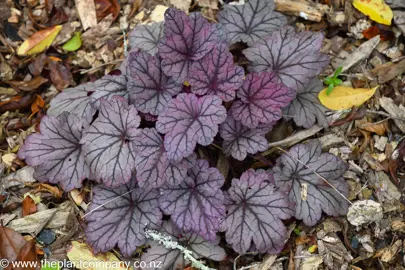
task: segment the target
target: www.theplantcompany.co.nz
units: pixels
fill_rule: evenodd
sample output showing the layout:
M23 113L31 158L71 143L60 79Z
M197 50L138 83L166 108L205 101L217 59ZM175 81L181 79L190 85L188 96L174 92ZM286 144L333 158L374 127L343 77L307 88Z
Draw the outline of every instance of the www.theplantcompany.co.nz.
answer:
M18 268L30 268L30 269L34 268L38 269L38 265L40 269L48 268L46 269L74 269L72 268L85 269L91 268L95 269L97 268L108 269L129 269L132 267L136 269L139 268L162 268L164 264L160 261L153 261L149 262L141 261L90 261L84 260L72 261L64 259L65 260L59 261L42 260L40 261L10 261L6 259L0 259L0 269L4 269L11 265L13 269Z

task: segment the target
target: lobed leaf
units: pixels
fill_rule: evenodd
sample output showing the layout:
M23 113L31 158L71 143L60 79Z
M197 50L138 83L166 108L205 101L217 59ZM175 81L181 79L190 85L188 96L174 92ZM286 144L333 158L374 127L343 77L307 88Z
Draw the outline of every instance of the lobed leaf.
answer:
M93 83L95 90L92 94L90 98L90 102L92 106L98 109L100 108L100 100L103 99L110 100L114 96L121 96L128 99L129 92L128 94L127 84L128 80L127 76L123 75L106 75L101 78Z
M152 189L143 189L136 186L136 179L134 178L128 183L115 188L111 188L99 185L93 189L94 195L86 216L87 225L85 232L88 243L92 246L95 252L104 252L114 248L117 244L124 256L130 257L137 247L145 244L145 237L144 230L147 226L150 229L158 229L161 225L162 214L158 207L158 203L159 191Z
M51 116L58 116L65 112L76 114L79 118L85 118L90 123L96 111L96 109L92 107L89 101L91 96L96 90L96 86L91 82L87 82L89 83L82 84L73 88L68 88L64 90L53 98L50 103L50 107L47 111L47 114Z
M40 126L40 133L36 133L29 136L25 141L18 153L19 159L25 159L26 163L31 166L35 166L34 178L41 181L47 181L54 184L60 184L65 191L69 191L73 189L82 187L82 181L89 177L90 169L85 163L83 150L79 142L85 131L89 125L86 120L68 112L65 112L56 117L48 116L43 116Z
M181 183L186 176L188 169L194 166L196 158L195 154L178 162L174 163L170 162L167 156L167 153L164 148L163 142L163 138L158 134L157 130L153 128L154 129L143 129L134 137L134 147L136 155L135 160L135 165L138 183L141 187L150 186L154 188L159 187L166 183L173 185L177 185Z
M224 44L219 44L214 46L212 51L199 60L193 62L189 72L189 82L191 86L191 91L196 94L199 95L211 94L219 96L223 101L232 101L235 97L235 92L243 83L244 72L243 68L235 65L233 61L233 56L228 50L228 46Z
M80 141L84 148L86 162L90 167L91 173L95 181L102 182L106 185L114 187L126 183L130 180L132 172L135 166L135 159L133 145L134 138L138 131L137 128L140 123L140 118L137 113L137 111L133 106L129 106L126 100L122 97L115 96L110 100L100 99L100 109L98 118L93 122L85 136Z
M164 145L167 152L169 160L173 162L177 162L191 155L195 148L197 143L205 146L211 144L215 136L218 132L218 125L224 121L226 117L226 110L222 103L221 99L217 96L211 95L204 96L200 98L193 94L188 94L182 93L170 101L164 111L161 112L156 123L156 129L161 133L165 134Z
M223 10L219 13L219 23L223 25L227 33L229 43L232 44L239 42L244 42L248 44L248 46L252 46L259 40L270 34L273 31L282 26L287 24L287 20L285 16L280 13L274 11L275 5L273 0L249 0L248 2L242 5L225 5Z
M162 68L165 74L169 76L172 76L175 81L182 83L188 79L190 66L193 61L198 60L206 55L220 39L215 28L199 13L192 13L188 16L185 12L170 8L168 8L165 13L164 37L160 41L158 46L159 50L159 54L162 58Z
M293 27L287 26L274 32L263 41L259 42L254 46L243 51L244 55L251 61L249 68L250 71L258 72L266 70L273 71L286 86L291 87L297 90L299 87L303 87L308 83L310 79L319 74L329 63L329 57L319 52L322 45L323 38L323 34L319 33L306 32L296 33Z
M164 213L170 215L174 223L184 232L194 232L208 240L215 240L217 231L219 230L220 221L224 216L225 208L223 203L224 199L222 191L220 189L224 183L224 178L217 168L210 168L207 160L197 160L195 166L187 171L187 175L182 183L176 186L166 185L162 188L162 195L159 200L160 206Z
M177 95L182 89L182 84L177 83L171 78L165 75L161 69L161 61L158 57L154 57L147 53L143 52L138 52L136 53L131 53L128 61L130 75L133 80L130 80L128 84L131 100L139 111L145 113L149 113L153 115L158 115L172 98L172 96Z
M272 175L262 170L256 170L250 169L241 175L240 179L233 179L231 188L228 191L227 214L222 226L226 231L226 240L233 248L237 253L244 254L250 250L255 250L259 252L276 254L281 251L287 238L287 233L286 228L281 220L290 218L293 214L288 198L282 192L276 191L272 183Z
M155 22L150 24L140 24L136 25L134 29L130 32L129 37L129 47L132 49L137 48L149 53L154 56L158 50L158 44L159 40L163 37L164 22Z
M315 174L314 171L326 179L345 196L347 197L348 193L348 186L342 176L348 167L343 160L332 154L322 152L320 141L314 140L306 144L300 144L293 147L289 150L288 154L284 154L277 160L277 164L273 169L276 186L288 193L290 200L296 203L294 214L297 219L302 219L307 226L314 226L320 219L323 211L332 216L345 215L348 209L348 204L346 200L327 183Z
M254 154L258 152L268 150L268 142L264 135L272 129L272 125L266 125L266 127L259 127L251 129L247 127L242 125L241 121L236 121L232 116L228 116L225 122L222 123L220 127L220 134L224 141L222 146L224 152L227 156L232 155L236 159L242 161L246 158L247 154Z
M298 87L297 94L296 98L292 101L290 105L283 110L284 115L287 115L286 119L293 118L296 125L301 126L305 128L309 128L313 126L317 121L320 126L327 127L329 126L325 113L329 110L323 106L320 102L318 98L319 92L323 89L323 85L321 81L317 78L313 78L307 85Z
M284 84L277 82L277 78L275 74L271 72L262 72L260 73L251 73L247 75L243 84L237 93L240 100L233 102L231 109L232 116L237 120L242 122L242 124L250 128L254 128L261 124L272 124L282 117L281 108L285 107L295 98L295 90L287 87Z
M226 256L225 250L219 246L220 238L217 236L213 242L208 242L201 237L194 233L187 233L181 234L177 227L170 221L164 221L160 232L165 236L170 236L173 240L194 253L191 255L198 259L201 258L207 258L211 260L218 261L223 260ZM191 262L185 260L183 254L177 249L167 249L161 244L154 241L148 241L147 243L152 247L142 254L141 261L144 261L148 265L153 265L153 262L162 262L161 266L159 269L168 270L184 269L186 265ZM144 269L158 269L158 268L149 267Z

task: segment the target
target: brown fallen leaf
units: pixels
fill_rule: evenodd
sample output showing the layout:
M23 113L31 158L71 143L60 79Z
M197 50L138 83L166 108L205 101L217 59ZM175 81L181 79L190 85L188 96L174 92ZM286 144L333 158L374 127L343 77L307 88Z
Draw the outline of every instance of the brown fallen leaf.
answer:
M19 254L21 249L25 246L26 242L23 236L19 233L9 228L0 225L0 258L3 258L12 261L16 260L18 255Z
M22 108L28 107L32 102L34 98L34 96L32 93L28 93L28 94L22 97L19 96L17 97L13 100L4 104L1 104L0 102L0 113L2 113L7 111L11 111L18 110Z
M50 72L50 76L52 83L56 88L57 90L61 91L66 88L70 85L73 79L69 69L66 67L60 59L53 57L49 57L48 60L48 64Z
M36 250L35 241L36 240L32 239L23 246L20 251L16 259L17 261L28 262L33 262L37 261L37 254ZM37 268L33 267L19 267L17 268L12 269L14 270L34 270Z
M113 14L114 21L118 16L120 11L120 3L116 0L95 0L95 4L96 10L97 20L100 21L105 17L110 14Z
M37 208L35 203L33 199L29 196L26 196L23 201L22 204L22 216L24 217L33 214L37 212Z
M47 58L45 53L43 53L35 57L35 58L28 66L29 69L31 74L35 77L36 77L40 76L44 67L46 63L46 60Z
M47 79L40 76L37 77L29 81L16 81L12 80L10 81L6 81L4 82L10 85L17 90L28 91L33 91L39 88L40 86L48 81Z

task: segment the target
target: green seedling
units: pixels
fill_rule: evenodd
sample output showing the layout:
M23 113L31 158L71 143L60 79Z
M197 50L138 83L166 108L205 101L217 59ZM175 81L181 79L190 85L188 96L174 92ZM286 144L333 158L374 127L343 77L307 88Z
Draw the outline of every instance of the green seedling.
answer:
M324 81L325 84L329 86L328 87L326 93L328 95L333 91L334 87L335 87L342 84L342 80L338 78L340 75L342 71L343 67L341 66L336 70L332 76L326 78Z

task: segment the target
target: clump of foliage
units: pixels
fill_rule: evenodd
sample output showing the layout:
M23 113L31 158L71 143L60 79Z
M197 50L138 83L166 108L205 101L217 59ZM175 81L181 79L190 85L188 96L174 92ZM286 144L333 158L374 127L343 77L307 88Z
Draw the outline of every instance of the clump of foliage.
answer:
M138 246L148 243L152 246L143 256L143 260L164 260L164 269L173 269L188 263L179 250L172 250L146 239L145 230L153 230L172 237L198 257L221 261L225 255L217 231L225 231L226 241L238 253L243 254L249 251L280 253L288 236L283 220L293 216L311 226L321 219L322 212L335 216L347 212L347 202L318 175L325 177L343 194L348 194L348 188L342 177L346 167L342 160L330 154L322 154L319 142L297 145L278 159L275 167L266 171L249 169L231 179L225 178L204 153L211 152L218 153L219 144L230 161L234 159L248 163L251 156L269 148L265 135L284 115L293 119L298 126L309 127L317 122L326 127L325 110L316 98L323 84L315 77L329 62L328 57L319 52L323 38L322 34L307 32L296 33L292 27L286 25L286 17L274 11L273 0L251 0L243 6L224 6L218 24L210 24L199 12L188 15L171 7L165 12L165 22L137 26L130 36L131 51L122 66L120 75L107 75L96 81L66 89L52 100L48 115L42 121L39 133L30 135L18 155L34 168L37 180L60 184L66 192L80 187L85 179L98 182L86 219L87 223L86 234L87 240L96 251L107 251L117 245L125 256L131 256ZM247 75L228 50L229 45L241 41L251 46L242 52L250 62Z
M325 84L329 86L328 87L326 91L327 96L328 95L333 91L334 87L338 86L342 84L342 80L338 78L342 72L343 68L342 66L336 70L332 76L327 77L324 81Z

